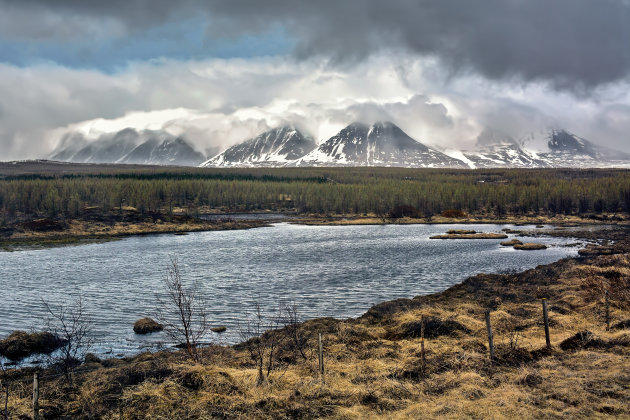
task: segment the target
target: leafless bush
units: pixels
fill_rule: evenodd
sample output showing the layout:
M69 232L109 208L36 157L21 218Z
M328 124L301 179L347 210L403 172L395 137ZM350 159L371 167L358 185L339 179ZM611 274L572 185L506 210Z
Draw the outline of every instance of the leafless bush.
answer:
M513 318L508 318L500 320L497 326L498 331L501 335L502 343L508 347L510 351L516 351L519 347L519 342L523 337L521 324Z
M295 303L290 303L281 306L282 322L286 336L288 340L289 347L298 357L298 355L305 360L308 360L307 351L307 345L309 337L309 334L305 332L300 326L301 321L298 308Z
M163 283L166 297L158 297L159 309L157 317L165 327L165 331L178 343L183 343L189 356L195 361L200 362L202 354L200 346L209 329L207 318L207 305L198 282L194 281L189 288L184 285L179 267L177 258L171 257L163 278Z
M76 367L80 365L82 357L93 344L92 331L93 324L86 313L82 298L80 296L76 301L69 305L62 304L54 307L44 301L43 302L49 315L48 324L48 330L61 339L62 344L58 351L52 353L50 357L53 364L59 368L65 376L68 382L72 385L72 372Z
M264 314L259 304L256 303L254 313L247 317L245 324L240 324L238 328L240 337L249 353L251 358L255 363L258 369L257 384L259 386L265 383L274 367L274 363L277 351L282 337L279 329L283 317L279 314L272 315L268 317Z

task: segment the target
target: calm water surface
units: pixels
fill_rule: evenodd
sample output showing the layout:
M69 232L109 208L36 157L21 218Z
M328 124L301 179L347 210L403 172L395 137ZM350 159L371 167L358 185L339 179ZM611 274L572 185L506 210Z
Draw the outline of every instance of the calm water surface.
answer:
M154 316L156 312L156 293L161 290L164 269L171 256L177 256L185 281L200 281L208 301L213 325L227 325L228 331L214 340L234 343L238 338L236 325L258 304L272 312L280 303L295 302L304 318L327 316L342 318L359 316L374 304L393 299L439 292L477 273L492 273L531 268L577 254L577 248L565 246L573 240L558 238L535 238L551 247L546 250L525 252L499 246L500 240L430 240L429 236L457 228L472 229L484 232L498 232L510 225L429 225L341 226L306 226L280 223L271 227L237 231L199 232L184 236L166 235L131 237L120 241L67 247L0 253L0 338L17 329L43 329L46 318L42 299L52 304L69 303L81 295L93 321L98 353L131 354L147 348L171 344L164 332L141 337L132 332L133 321L143 316ZM529 226L516 229L535 229Z

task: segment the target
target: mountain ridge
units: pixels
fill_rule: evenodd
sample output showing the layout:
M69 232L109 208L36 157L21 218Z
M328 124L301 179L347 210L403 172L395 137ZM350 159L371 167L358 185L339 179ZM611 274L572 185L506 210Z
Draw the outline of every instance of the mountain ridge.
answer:
M295 160L313 150L317 145L313 139L304 135L296 128L292 126L282 126L264 132L254 137L232 146L201 164L202 167L221 167L266 166L283 165Z
M53 160L81 163L114 163L195 166L205 161L205 156L196 150L182 138L160 130L138 130L127 128L114 133L103 134L93 141L88 141L81 133L71 133L63 138L58 146L48 157Z
M218 167L369 166L423 168L546 168L559 167L580 168L603 167L630 167L630 154L603 147L562 129L551 129L518 141L504 133L487 129L480 134L474 150L453 150L444 152L426 145L414 139L392 122L382 121L370 125L359 122L353 122L319 144L292 125L286 125L273 128L219 152L211 146L205 150L217 153L209 159L181 138L161 130L137 130L130 128L102 135L91 142L81 132L67 133L48 159L82 163L120 163ZM548 151L536 151L526 147L529 141L539 142L545 140Z

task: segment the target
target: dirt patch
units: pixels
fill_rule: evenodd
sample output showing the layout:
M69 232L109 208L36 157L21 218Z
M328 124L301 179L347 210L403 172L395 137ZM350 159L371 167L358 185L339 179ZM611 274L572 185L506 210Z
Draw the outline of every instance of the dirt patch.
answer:
M520 240L516 239L511 239L513 240L505 241L500 243L501 246L510 246L521 245L523 244Z

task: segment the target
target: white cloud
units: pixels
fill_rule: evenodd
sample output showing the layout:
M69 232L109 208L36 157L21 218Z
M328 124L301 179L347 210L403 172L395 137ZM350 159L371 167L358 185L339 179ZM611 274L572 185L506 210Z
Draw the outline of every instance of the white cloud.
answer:
M455 78L444 74L436 61L383 53L346 70L328 67L324 61L297 61L284 57L190 61L163 60L133 63L123 71L113 74L48 65L23 68L0 64L0 160L42 157L51 151L64 132L75 130L91 133L119 130L128 126L139 128L163 128L175 134L184 134L202 151L213 145L230 145L278 124L291 122L322 141L353 120L391 120L421 142L444 148L471 148L484 127L493 128L519 138L548 126L560 126L601 144L628 150L624 133L630 132L630 96L617 93L629 91L627 84L603 87L591 97L575 97L569 93L558 93L542 83L491 82L478 76L462 75Z

